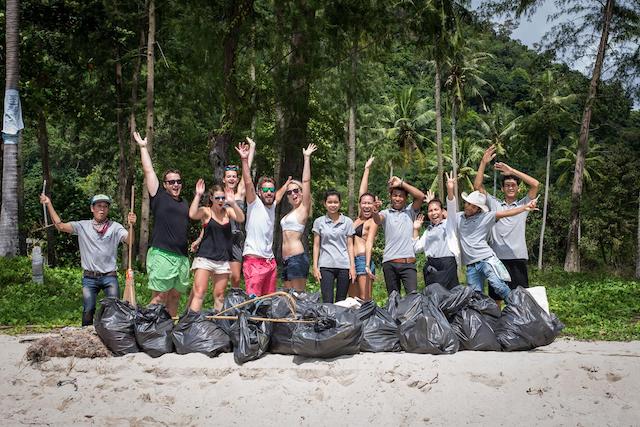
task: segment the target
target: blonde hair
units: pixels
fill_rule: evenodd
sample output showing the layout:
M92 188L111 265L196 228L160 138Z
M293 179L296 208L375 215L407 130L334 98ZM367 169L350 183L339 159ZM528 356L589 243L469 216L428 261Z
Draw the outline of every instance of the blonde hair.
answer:
M299 188L301 193L302 193L303 189L303 185L301 181L292 179L287 186L287 191L289 186L289 185L294 184ZM309 214L307 218L311 217L312 215L314 202L312 197L310 197Z

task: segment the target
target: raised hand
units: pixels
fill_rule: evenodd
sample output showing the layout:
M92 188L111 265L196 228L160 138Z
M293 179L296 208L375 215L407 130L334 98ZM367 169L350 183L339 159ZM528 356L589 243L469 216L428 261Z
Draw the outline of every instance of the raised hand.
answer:
M402 185L403 181L402 179L396 176L392 176L389 180L388 182L388 186L392 188L396 187L400 187Z
M484 154L483 153L482 162L485 164L487 164L496 157L496 149L495 145L492 144L492 145L488 147Z
M203 179L199 179L196 184L195 191L196 195L201 197L204 193L206 188L205 187L205 183Z
M312 143L308 145L307 148L302 150L303 152L303 156L308 157L310 157L312 153L316 151L317 150L317 146L314 144Z
M250 147L255 147L256 145L255 141L249 137L248 136L244 138Z
M241 159L248 159L249 157L250 149L249 145L241 143L240 142L236 148L235 146L235 149L238 153Z
M424 215L419 213L413 223L413 226L414 230L419 230L422 226L424 222Z
M375 196L374 201L372 208L372 210L374 213L378 213L379 212L381 207L382 207L382 200L377 197L379 196Z
M134 131L133 133L134 139L138 145L138 146L142 148L147 146L147 140L146 136L143 140L142 138L139 133L140 132Z
M231 206L235 205L236 204L235 197L235 193L233 189L229 188L225 188L225 199L227 204Z
M500 171L502 175L513 175L514 170L510 166L505 163L501 162L496 162L494 166L495 169Z
M424 203L428 205L431 201L435 199L435 194L433 191L429 190L425 193Z
M453 176L453 172L448 173L446 172L445 171L446 185L447 189L450 190L448 189L454 190L455 188L455 180Z
M365 169L369 169L371 166L375 158L376 157L372 156L366 161L365 165Z

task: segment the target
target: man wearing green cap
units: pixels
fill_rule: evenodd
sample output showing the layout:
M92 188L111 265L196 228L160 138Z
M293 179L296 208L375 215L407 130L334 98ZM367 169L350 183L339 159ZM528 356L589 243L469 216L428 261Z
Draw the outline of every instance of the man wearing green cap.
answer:
M40 194L40 202L47 206L49 214L56 228L60 231L79 236L78 240L83 271L83 307L82 326L92 325L97 295L102 289L107 297L119 297L119 289L116 270L117 249L120 242L128 242L129 233L121 224L107 219L111 202L110 197L103 194L93 196L90 203L93 218L89 220L62 222L54 208L49 197L44 194ZM132 225L136 223L136 215L132 212L128 213L128 223Z

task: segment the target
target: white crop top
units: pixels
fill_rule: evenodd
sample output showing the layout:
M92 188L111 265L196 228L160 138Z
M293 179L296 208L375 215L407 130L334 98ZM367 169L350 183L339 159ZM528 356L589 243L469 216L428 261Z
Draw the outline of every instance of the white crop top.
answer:
M300 224L297 219L295 213L291 212L281 219L280 223L282 231L293 231L301 233L305 230L305 224Z

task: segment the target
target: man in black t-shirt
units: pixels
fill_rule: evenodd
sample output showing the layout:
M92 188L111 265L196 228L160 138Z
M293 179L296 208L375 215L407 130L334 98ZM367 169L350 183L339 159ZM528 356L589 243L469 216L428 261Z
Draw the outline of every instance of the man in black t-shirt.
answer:
M134 132L134 137L140 149L143 169L150 198L150 205L154 218L151 243L147 255L148 288L152 290L152 297L151 304L164 304L167 310L172 316L176 316L180 297L189 288L189 262L187 254L188 241L189 209L188 203L180 195L182 188L182 181L180 171L173 169L168 170L163 174L162 189L155 173L147 147L147 138L142 139L138 132Z

